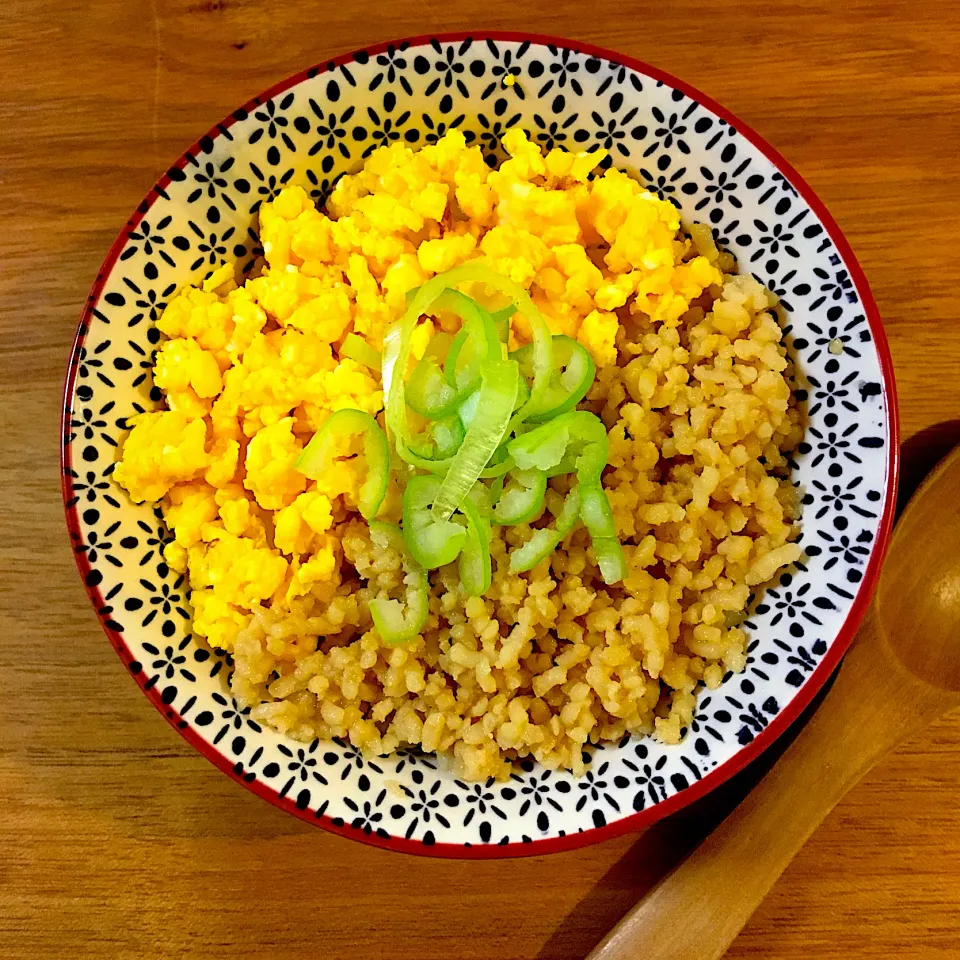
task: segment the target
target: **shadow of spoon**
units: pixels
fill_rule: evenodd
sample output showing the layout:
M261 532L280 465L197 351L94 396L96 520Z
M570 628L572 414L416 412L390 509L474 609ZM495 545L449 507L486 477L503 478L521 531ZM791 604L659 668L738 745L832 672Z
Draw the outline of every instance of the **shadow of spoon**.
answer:
M953 450L926 479L905 508L895 531L876 595L828 698L776 765L735 810L686 860L666 876L591 952L587 960L712 960L721 957L791 860L840 799L891 749L960 703L960 448Z

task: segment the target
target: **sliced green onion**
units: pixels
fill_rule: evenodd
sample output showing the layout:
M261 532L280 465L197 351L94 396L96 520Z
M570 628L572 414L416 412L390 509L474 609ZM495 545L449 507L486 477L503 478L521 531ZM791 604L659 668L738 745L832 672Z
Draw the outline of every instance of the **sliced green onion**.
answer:
M480 398L478 389L463 398L458 408L458 417L466 429L472 421L478 408ZM530 391L525 381L520 377L518 384L517 397L514 403L515 411L524 404L529 397Z
M370 525L371 541L382 551L391 547L401 555L404 573L405 603L395 599L377 598L370 601L369 608L376 628L384 643L395 645L410 641L423 631L429 615L428 579L426 571L411 557L400 529L390 524L374 521Z
M534 469L511 472L493 511L493 518L498 524L511 525L528 522L536 517L542 510L546 489L546 476L542 471Z
M443 308L452 310L463 318L465 325L475 331L474 339L479 339L486 345L488 359L494 356L499 360L502 355L502 345L490 315L471 300L454 289L450 279L457 270L431 278L424 283L412 298L403 317L389 328L384 338L382 379L385 398L386 419L398 455L410 464L432 472L442 472L451 466L449 457L434 461L418 456L411 446L412 441L407 414L406 388L404 378L410 356L412 336L420 317L439 301Z
M480 402L481 394L479 388L468 395L460 404L457 411L458 418L466 430L473 420Z
M488 343L482 333L482 328L468 321L454 336L444 363L444 375L448 383L457 390L460 396L468 394L479 386L481 364L491 354Z
M576 472L578 455L576 451L572 449L568 450L557 464L546 471L548 479L554 477L568 474Z
M607 495L600 484L599 475L596 483L581 482L581 517L588 530L604 582L609 585L618 582L627 576L626 564L621 545L617 538L614 519Z
M520 469L525 470L531 469L545 472L556 466L563 458L570 441L570 432L562 419L558 418L513 440L508 445L508 452Z
M539 469L549 475L577 471L581 516L591 536L604 580L608 585L617 582L625 576L625 563L616 533L614 519L607 495L601 485L601 476L608 459L608 440L606 430L601 420L590 412L574 410L558 416L510 442L508 446L509 454L519 467L526 469ZM538 545L546 539L535 537Z
M342 409L335 412L309 442L297 460L296 469L309 478L316 480L336 467L338 460L343 459L338 452L338 438L349 436L362 436L368 476L360 486L358 506L363 517L369 521L376 516L384 499L388 483L390 454L388 441L383 431L369 414L355 409Z
M519 376L516 361L497 360L484 363L478 403L484 414L473 419L466 432L463 443L453 460L442 482L433 507L434 514L438 520L448 520L479 477L504 437L513 412Z
M372 347L365 339L354 333L347 333L338 352L340 357L352 359L378 372L381 370L382 362L381 354Z
M449 385L459 391L466 391L479 383L479 365L485 352L478 349L475 356L465 356L461 364L461 355L468 340L468 328L464 325L454 336L447 354L444 365L444 374Z
M581 482L587 485L597 484L608 457L608 438L603 422L595 415L586 411L576 410L557 416L511 441L508 446L510 455L521 469L537 468L550 473L558 472L559 465L571 462Z
M530 398L517 414L520 422L525 419L529 412L543 412L542 399L548 387L553 365L552 336L546 321L531 299L527 291L519 285L481 265L467 263L433 278L422 286L421 292L435 281L442 281L452 288L465 283L478 283L503 294L511 299L516 308L528 320L533 338L533 382Z
M451 416L446 418L434 421L431 425L431 430L436 448L437 456L441 458L452 458L463 443L465 430L458 416Z
M462 501L460 508L467 521L467 537L458 561L461 585L466 596L481 596L489 589L492 579L492 568L490 550L490 528L488 523L483 519L477 506L469 496Z
M502 339L502 328L516 309L511 305L492 314L475 301L455 289L455 284L449 284L447 289L436 301L431 312L435 314L444 309L459 315L465 326L471 318L481 320L483 325L483 334L489 344ZM411 306L421 288L417 287L407 292L405 298L407 307ZM432 343L439 338L449 336L442 332L433 337ZM444 278L447 274L442 274L432 279Z
M384 337L383 382L387 425L400 458L434 475L411 477L403 499L403 533L414 560L430 570L459 558L463 590L477 596L489 588L491 522L514 524L533 520L543 508L547 478L576 472L577 484L566 497L552 526L533 531L528 542L510 553L511 570L529 570L552 551L581 518L588 529L603 579L612 584L627 575L609 500L600 480L609 455L606 428L595 414L575 409L588 391L596 373L594 363L583 346L567 336L553 336L526 290L475 262L438 275L408 295L408 310ZM436 334L405 385L413 334L422 315L450 309L463 321L457 335ZM492 313L455 288L465 284L477 284L510 297L511 305ZM504 343L509 339L511 318L518 310L528 321L533 341L504 359ZM410 435L407 406L429 422L421 434ZM494 480L488 491L481 478Z
M454 411L460 398L458 391L447 382L440 367L434 358L425 355L417 364L406 386L406 401L413 410L426 418L433 420L445 417Z
M453 341L453 336L445 331L442 330L435 333L433 337L429 340L424 353L424 357L431 357L437 361L441 366L445 359Z
M628 571L622 547L619 541L616 537L592 539L592 544L604 582L609 585L622 581L628 575Z
M447 517L440 517L432 506L437 499L441 483L437 477L420 475L409 478L403 497L403 534L414 559L427 569L434 569L452 562L458 556L467 538L467 530Z
M444 364L444 374L449 385L457 390L461 396L467 395L479 386L481 364L487 359L500 359L502 354L501 340L492 316L474 301L455 290L448 290L437 300L437 309L446 308L460 316L463 325L452 340Z
M571 532L579 519L580 509L580 499L578 487L573 487L564 498L560 511L556 516L553 525L535 530L528 541L510 553L509 564L512 572L526 572L553 553L564 537Z
M478 331L485 346L484 356L488 359L503 359L502 343L499 331L492 315L476 301L451 287L438 298L435 309L446 309L458 315L465 326L473 333Z
M594 380L596 369L594 362L587 351L580 343L565 335L554 335L553 340L554 366L548 386L544 392L539 410L528 412L527 419L537 421L546 420L573 409L586 395ZM533 375L533 344L515 350L510 356L519 362L522 376L528 378Z
M480 479L494 479L502 477L517 465L513 461L508 455L504 449L504 458L499 460L496 452L492 461L480 474Z
M461 445L465 434L464 428L457 415L429 422L422 436L418 436L416 442L411 442L410 449L418 458L433 463L440 461L448 460L454 456Z
M411 337L419 319L433 304L448 287L442 275L426 282L418 289L403 317L389 328L384 337L382 379L387 427L392 435L395 448L401 458L412 465L431 471L441 471L449 465L449 458L434 461L418 456L411 448L412 441L407 414L404 378L411 351Z
M516 312L516 306L512 303L507 306L490 314L497 329L500 340L505 344L508 343L511 330L510 319Z
M598 417L583 411L576 411L569 415L578 419L571 428L571 437L584 446L576 459L576 470L579 481L585 486L599 485L602 472L608 463L608 439L605 427Z
M616 537L616 531L614 519L608 498L600 483L588 485L581 484L581 511L580 515L593 540Z
M519 380L517 399L515 402L515 410L519 409L525 405L529 399L530 393L530 389L525 379L521 376Z
M493 503L491 495L491 490L484 484L478 481L470 490L467 497L474 505L477 509L479 515L489 527L492 516L492 511Z

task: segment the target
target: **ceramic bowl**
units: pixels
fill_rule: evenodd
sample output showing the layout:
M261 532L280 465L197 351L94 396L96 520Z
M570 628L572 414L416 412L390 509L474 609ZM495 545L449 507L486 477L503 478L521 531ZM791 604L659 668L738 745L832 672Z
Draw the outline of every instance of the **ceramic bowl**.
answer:
M808 186L770 146L722 107L674 77L626 57L575 42L513 34L419 37L348 54L291 77L245 104L199 139L164 173L130 218L107 255L84 309L66 378L63 427L63 491L70 537L81 574L107 636L144 694L185 739L232 778L285 811L335 832L392 849L449 856L495 857L560 851L646 825L707 793L767 747L801 711L836 667L866 608L890 532L897 474L897 418L891 362L877 310L858 264L834 221ZM259 725L231 699L227 682L230 666L192 638L185 582L164 564L160 550L170 537L157 510L130 502L111 477L128 418L161 400L151 380L151 360L160 335L154 323L177 289L200 280L225 260L252 264L259 251L254 225L258 207L287 184L301 183L321 205L333 182L386 142L422 145L457 127L496 164L503 133L520 125L543 147L606 148L613 163L634 173L646 187L678 206L685 219L711 223L719 244L781 298L787 345L799 368L797 390L809 420L792 474L803 493L803 559L753 602L747 625L752 639L747 670L700 697L696 718L679 747L640 738L586 749L589 771L580 779L524 761L508 782L462 783L432 757L408 752L371 760L341 742L297 743Z

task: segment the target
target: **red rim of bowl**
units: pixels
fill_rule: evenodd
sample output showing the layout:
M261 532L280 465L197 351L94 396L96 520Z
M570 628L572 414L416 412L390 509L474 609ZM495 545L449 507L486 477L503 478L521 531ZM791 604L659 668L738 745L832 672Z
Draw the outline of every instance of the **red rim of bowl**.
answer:
M421 46L433 39L443 42L486 39L553 46L615 62L678 89L729 123L782 172L818 217L849 270L858 295L864 307L881 366L890 436L884 509L873 550L856 597L829 651L794 697L753 741L704 777L658 804L599 828L559 837L500 845L427 844L398 837L383 838L352 828L343 821L298 808L295 802L259 780L246 780L243 769L205 741L180 715L163 702L157 686L147 690L144 672L132 675L149 700L188 743L231 778L280 809L341 836L394 851L450 858L489 859L547 854L579 848L646 827L698 800L741 770L771 744L797 719L839 664L860 625L875 589L892 530L899 470L899 423L893 364L880 316L863 271L828 209L795 169L752 129L717 102L676 77L636 59L586 43L542 35L505 31L478 31L425 35L381 43L334 58L281 81L244 105L246 112L302 81L354 61L358 52L374 55L399 45ZM149 191L110 248L88 296L73 345L65 382L61 422L61 468L67 527L73 543L80 538L79 518L68 476L72 463L66 438L80 350L85 341L89 320L107 279L133 230L171 180L168 172ZM87 583L91 568L84 553L75 552L75 559L88 594L108 639L127 668L135 659L103 608L108 605L97 586ZM227 130L237 119L231 114L192 146L174 163L174 168L185 168L188 154L194 154Z

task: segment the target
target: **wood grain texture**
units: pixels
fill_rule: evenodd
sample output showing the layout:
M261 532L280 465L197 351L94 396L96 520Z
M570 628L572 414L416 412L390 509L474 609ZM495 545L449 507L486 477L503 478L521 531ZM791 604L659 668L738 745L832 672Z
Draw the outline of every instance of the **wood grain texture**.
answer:
M531 5L403 0L351 4L319 0L5 0L0 22L0 656L0 959L343 958L347 960L560 960L582 957L750 783L755 771L648 833L553 857L496 863L426 861L375 850L311 829L240 789L189 749L144 700L103 638L73 567L60 509L57 451L61 382L78 314L90 283L115 233L156 176L201 132L247 97L304 66L375 41L430 31L490 27L544 31L616 48L679 75L724 103L784 152L827 203L861 260L885 319L898 377L904 435L915 438L906 466L918 464L943 438L927 428L960 415L960 324L956 291L960 285L960 7L946 0L778 4L749 0L705 10L694 3L554 0L538 15ZM952 715L889 757L842 802L797 858L731 950L732 960L793 960L883 957L956 959L960 950L960 716Z

